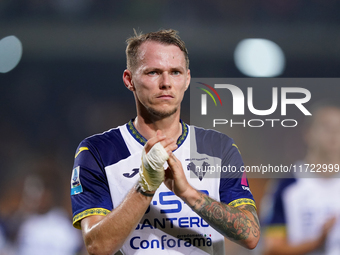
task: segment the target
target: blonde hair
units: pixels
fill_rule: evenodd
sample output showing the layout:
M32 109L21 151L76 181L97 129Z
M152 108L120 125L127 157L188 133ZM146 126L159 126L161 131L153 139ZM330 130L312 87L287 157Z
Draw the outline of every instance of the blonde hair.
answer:
M183 40L178 36L178 31L171 29L165 30L163 29L156 32L152 32L145 34L139 33L138 34L134 28L134 35L126 40L127 45L126 50L127 70L134 71L137 66L138 62L138 52L139 48L144 42L149 41L153 41L168 45L175 45L180 48L180 50L184 53L186 64L186 68L189 69L189 63L188 52L186 48Z

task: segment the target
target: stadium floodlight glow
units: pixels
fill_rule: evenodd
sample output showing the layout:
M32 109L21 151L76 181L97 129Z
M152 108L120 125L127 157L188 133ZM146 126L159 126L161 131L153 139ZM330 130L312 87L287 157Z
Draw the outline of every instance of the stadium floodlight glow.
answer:
M234 55L234 60L237 67L242 73L248 76L253 77L274 77L279 76L283 72L285 65L285 57L283 52L281 48L275 43L269 40L265 39L257 38L251 39L245 39L239 42L235 50Z
M20 61L22 54L23 49L22 48L22 44L20 40L15 36L11 35L13 36L8 36L0 40L0 73L6 73L10 71L15 68Z

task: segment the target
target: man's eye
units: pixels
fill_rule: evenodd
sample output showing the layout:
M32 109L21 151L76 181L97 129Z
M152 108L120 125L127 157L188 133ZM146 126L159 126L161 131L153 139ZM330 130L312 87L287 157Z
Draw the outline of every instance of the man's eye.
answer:
M173 75L179 75L181 73L178 71L173 71L173 73L172 71Z
M151 71L147 73L150 75L154 75L158 73L155 71Z

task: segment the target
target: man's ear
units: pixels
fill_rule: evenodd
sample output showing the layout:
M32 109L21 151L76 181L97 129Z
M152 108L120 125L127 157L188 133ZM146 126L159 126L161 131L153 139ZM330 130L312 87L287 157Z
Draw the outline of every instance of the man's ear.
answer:
M127 89L129 89L131 91L135 91L135 88L133 84L132 77L132 72L130 70L126 69L125 71L124 69L123 76L123 81Z
M187 73L187 77L186 86L186 90L187 90L190 84L191 78L190 68L189 70L188 68Z

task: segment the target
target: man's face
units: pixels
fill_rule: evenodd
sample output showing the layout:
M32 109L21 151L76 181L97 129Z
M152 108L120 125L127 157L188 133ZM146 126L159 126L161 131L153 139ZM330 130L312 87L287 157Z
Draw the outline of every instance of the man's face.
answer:
M179 114L180 106L185 91L189 85L190 81L190 71L186 69L186 63L184 54L176 45L167 45L152 41L141 44L139 50L137 67L132 74L132 80L137 106L141 111L145 111L151 115L158 118L164 118L173 115L175 112Z

